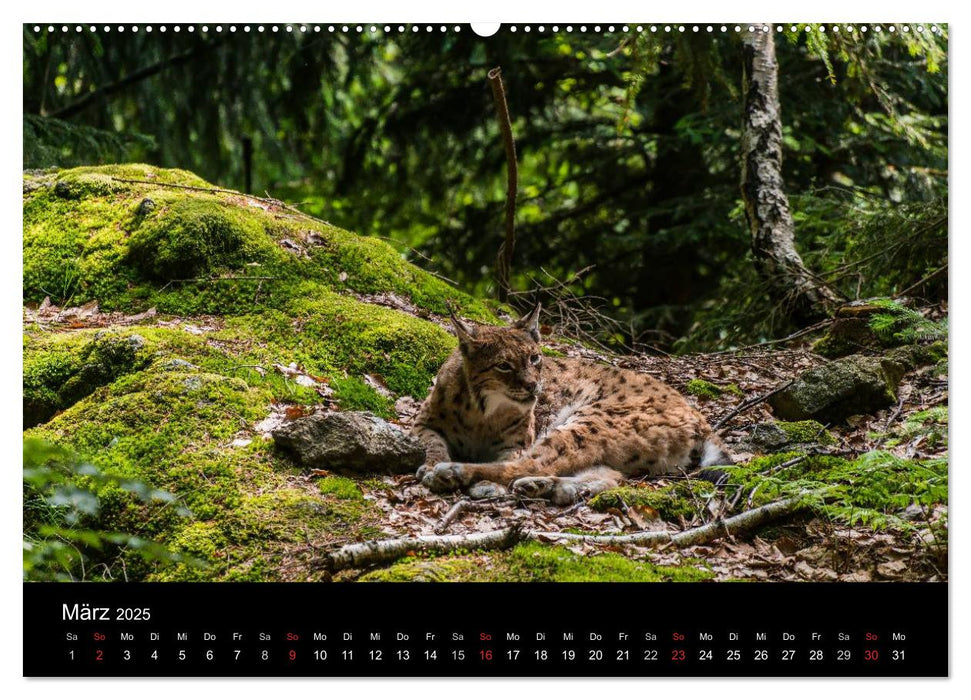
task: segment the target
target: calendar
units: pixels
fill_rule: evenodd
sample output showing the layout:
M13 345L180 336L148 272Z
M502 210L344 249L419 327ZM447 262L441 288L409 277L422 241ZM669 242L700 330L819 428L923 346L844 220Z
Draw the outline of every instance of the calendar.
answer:
M24 677L667 677L944 677L949 675L949 330L949 25L935 22L659 22L644 9L616 21L548 22L27 22L21 26L23 75L22 252L22 348Z

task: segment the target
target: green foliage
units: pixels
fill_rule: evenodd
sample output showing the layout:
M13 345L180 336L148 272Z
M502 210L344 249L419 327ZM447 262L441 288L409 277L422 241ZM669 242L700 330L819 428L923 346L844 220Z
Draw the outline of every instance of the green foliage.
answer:
M890 437L884 443L886 447L893 447L922 437L926 446L930 450L948 446L948 406L936 406L929 409L909 414L901 424L892 428Z
M730 474L730 483L751 494L750 500L757 504L795 496L801 497L807 506L820 515L850 525L862 525L878 529L891 527L908 532L916 531L918 525L900 517L901 511L914 504L929 510L933 505L947 503L948 493L947 458L918 461L902 459L888 452L873 451L853 460L830 456L802 455L797 452L783 453L755 459L745 465L722 468Z
M147 152L155 149L154 139L140 134L130 134L95 128L31 114L23 114L23 169L36 169L120 162L140 159Z
M571 294L600 298L633 340L688 349L727 347L777 336L791 329L753 271L746 226L738 204L738 85L741 67L737 38L688 33L514 33L503 30L486 42L469 32L318 36L305 33L154 36L50 36L24 29L24 111L31 116L67 110L71 123L118 134L152 134L157 145L145 158L156 163L191 167L224 187L242 187L244 140L253 143L253 189L297 202L310 213L374 236L390 238L403 255L441 272L475 293L491 294L505 193L503 155L485 73L501 63L518 146L520 183L514 285L522 290L561 279ZM810 267L851 298L894 294L941 266L946 259L948 33L944 31L821 32L814 26L786 24L777 42L785 148L784 175L797 225L798 245ZM443 292L413 283L404 267L385 275L393 248L361 246L320 264L335 276L347 270L346 286L359 292L386 291L399 277L415 296L416 288L431 291L419 304L441 313ZM36 280L32 256L24 256L33 299L38 281L56 299L92 285L92 276L74 262L88 242L73 232L45 267L45 278ZM184 290L182 308L212 309L239 296L257 297L257 283L209 284ZM77 106L92 92L141 67L158 66L150 78ZM946 295L946 276L939 276L918 291L935 301ZM99 298L116 298L134 281L113 276L114 286L94 293ZM358 262L376 256L375 275ZM135 281L131 300L148 301Z
M107 475L94 466L81 460L69 450L39 439L25 439L23 446L24 515L23 572L25 580L75 580L112 578L109 566L98 571L93 565L132 555L148 562L178 563L190 567L198 566L202 563L138 535L98 528L103 493L109 492L147 504L171 505L175 513L184 518L191 514L173 494L153 487L141 480Z
M888 299L874 300L873 304L884 310L872 316L869 323L870 327L883 341L894 341L900 344L911 344L916 342L946 340L948 333L947 317L937 322L927 319L918 311L904 306L898 302Z
M629 508L647 508L657 513L659 517L669 522L690 521L704 512L707 500L716 494L717 489L711 482L699 480L684 480L659 488L647 486L624 486L607 490L593 497L588 504L594 510L604 512L613 509L624 511Z
M330 494L340 499L358 501L363 501L363 496L360 488L354 480L345 477L337 476L327 476L315 482L321 494Z

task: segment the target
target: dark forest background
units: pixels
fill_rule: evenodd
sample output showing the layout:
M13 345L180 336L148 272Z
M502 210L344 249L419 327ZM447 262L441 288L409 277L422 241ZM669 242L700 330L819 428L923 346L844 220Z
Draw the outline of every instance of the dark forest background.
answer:
M798 326L756 271L740 193L743 45L731 32L578 32L502 31L488 39L463 31L315 32L289 31L158 32L24 31L24 168L131 161L190 169L218 186L267 194L357 233L388 238L411 260L477 294L494 297L496 256L503 234L506 162L487 71L501 65L518 150L519 194L512 288L542 298L604 342L682 351L721 349L784 335ZM783 175L796 226L796 245L809 269L844 299L895 295L928 278L912 292L933 303L947 300L947 259L947 31L820 31L814 26L784 25L776 37L784 146Z

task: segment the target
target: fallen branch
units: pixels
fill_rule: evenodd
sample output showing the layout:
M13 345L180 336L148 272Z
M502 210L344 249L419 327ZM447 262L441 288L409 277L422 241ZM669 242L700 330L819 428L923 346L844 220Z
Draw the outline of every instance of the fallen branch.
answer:
M711 428L717 432L723 425L736 416L765 401L772 396L784 390L793 384L795 380L792 380L760 396L742 403L738 407L728 414L714 423Z
M350 568L360 568L389 563L409 554L418 552L439 554L451 552L460 549L466 550L481 549L502 549L507 548L525 539L525 533L518 523L502 529L489 532L464 535L431 535L365 542L346 545L335 551L325 554L320 561L329 571L337 571Z
M553 533L532 531L527 534L528 539L542 541L564 540L584 543L623 544L650 546L669 544L679 547L684 547L707 543L726 535L733 536L758 527L770 521L799 510L802 506L802 497L798 496L767 504L744 512L726 519L718 519L698 527L674 533L666 531L655 531L639 532L620 535L587 535L567 532Z
M498 275L498 301L506 303L510 287L509 279L515 242L515 215L518 186L518 175L516 154L510 116L501 75L501 68L497 67L489 70L488 77L493 93L503 140L507 164L507 188L505 212L505 237L497 255Z
M801 509L802 495L770 503L744 512L726 519L717 519L702 526L674 533L666 531L648 531L617 535L588 535L564 532L530 531L524 530L520 523L495 531L462 535L430 535L364 542L346 545L321 557L318 561L331 571L388 564L404 556L418 552L440 554L460 550L485 550L504 549L526 540L545 542L563 541L620 545L627 544L642 546L672 545L682 547L707 543L724 536L734 536ZM460 510L457 503L450 512Z

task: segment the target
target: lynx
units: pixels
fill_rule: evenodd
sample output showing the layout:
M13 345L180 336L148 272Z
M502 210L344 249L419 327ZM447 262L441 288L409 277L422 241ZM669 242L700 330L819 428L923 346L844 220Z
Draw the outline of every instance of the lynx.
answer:
M730 456L703 416L673 389L649 376L584 360L543 356L540 342L538 303L533 310L507 328L467 324L450 314L460 345L440 369L431 393L422 406L412 431L426 447L426 464L417 471L422 484L435 491L465 489L473 499L502 495L508 486L517 496L549 500L563 506L617 485L626 477L669 475L685 468L732 464Z

